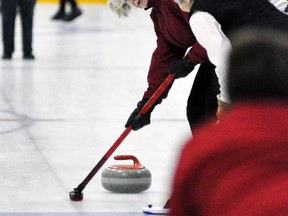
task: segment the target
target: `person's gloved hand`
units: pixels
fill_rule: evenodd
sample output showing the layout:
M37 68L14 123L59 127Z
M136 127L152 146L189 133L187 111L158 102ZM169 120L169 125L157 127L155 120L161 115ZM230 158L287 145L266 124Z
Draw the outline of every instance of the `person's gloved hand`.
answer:
M152 105L152 106L145 114L137 115L144 106L148 100L147 99L143 99L137 103L137 106L131 114L127 121L125 125L126 129L130 124L134 131L136 131L147 125L151 124L150 123L151 112L152 112L155 106L156 105Z
M220 122L221 120L222 119L225 114L226 116L226 114L230 108L230 104L225 102L221 100L219 95L217 95L218 107L217 112L216 116L217 114L217 118Z
M190 72L192 72L195 66L190 60L188 57L187 58L183 58L183 59L174 63L173 65L169 67L168 72L169 74L173 74L173 73L177 74L175 76L176 80L178 78L186 77Z

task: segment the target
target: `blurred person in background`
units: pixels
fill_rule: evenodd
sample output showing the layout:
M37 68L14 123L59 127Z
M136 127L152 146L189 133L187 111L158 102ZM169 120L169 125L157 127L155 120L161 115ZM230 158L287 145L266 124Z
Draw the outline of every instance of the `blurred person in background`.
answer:
M82 14L82 12L79 7L76 0L60 0L59 4L59 8L57 12L52 18L52 20L56 20L71 21L78 17ZM66 4L69 3L70 5L71 11L68 13L66 13Z
M240 30L231 40L233 49L228 59L227 84L229 94L232 104L230 109L218 124L212 124L208 123L199 130L196 138L189 140L182 150L174 178L171 202L171 216L233 216L238 215L253 216L288 215L288 198L287 194L288 184L288 73L288 36L286 32L268 29L251 29Z
M34 8L37 0L1 0L2 12L2 32L3 48L3 52L2 59L8 60L12 58L14 50L15 25L16 15L19 8L21 18L22 32L23 59L33 60L34 58L32 46L33 34L33 26Z

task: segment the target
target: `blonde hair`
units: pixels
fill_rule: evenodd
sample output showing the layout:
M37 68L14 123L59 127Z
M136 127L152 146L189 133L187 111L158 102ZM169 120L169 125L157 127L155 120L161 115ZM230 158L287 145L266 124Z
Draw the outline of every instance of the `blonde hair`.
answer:
M131 7L128 3L127 0L108 0L108 2L107 2L111 10L119 16L117 17L124 17L122 16L126 17L128 16L131 9Z

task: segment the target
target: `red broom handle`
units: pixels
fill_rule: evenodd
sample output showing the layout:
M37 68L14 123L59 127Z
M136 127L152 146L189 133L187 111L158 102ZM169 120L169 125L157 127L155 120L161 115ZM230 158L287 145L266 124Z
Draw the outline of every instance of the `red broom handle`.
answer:
M118 147L131 131L132 129L131 125L125 129L119 137L110 148L96 165L87 176L83 181L83 182L79 184L77 188L73 189L81 193L90 181L105 163ZM145 114L151 107L160 97L163 93L172 83L174 79L175 75L176 74L169 74L168 76L158 88L147 102L140 111L138 115L143 114Z

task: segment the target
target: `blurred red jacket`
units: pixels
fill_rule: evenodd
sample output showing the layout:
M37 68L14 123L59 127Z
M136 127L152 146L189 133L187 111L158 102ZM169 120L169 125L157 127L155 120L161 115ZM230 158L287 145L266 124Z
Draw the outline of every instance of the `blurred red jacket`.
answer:
M188 142L184 147L180 159L175 175L173 190L173 194L171 200L171 216L251 216L288 216L288 102L266 101L262 103L259 102L235 105L219 124L212 124L205 126L199 130L196 137Z

